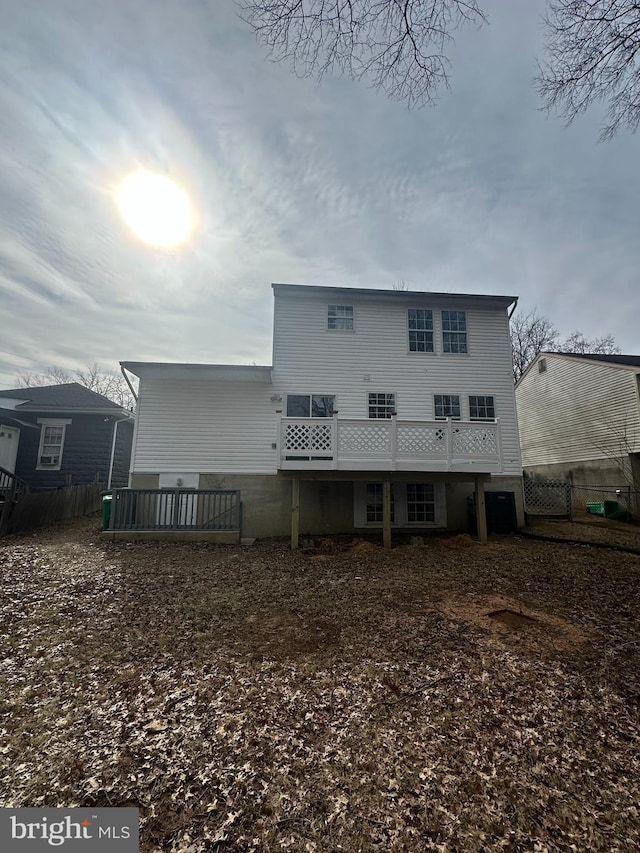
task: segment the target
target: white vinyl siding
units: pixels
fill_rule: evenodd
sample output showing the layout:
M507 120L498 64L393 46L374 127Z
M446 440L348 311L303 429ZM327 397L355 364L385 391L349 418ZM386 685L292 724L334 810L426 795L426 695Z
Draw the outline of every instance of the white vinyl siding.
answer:
M462 420L469 419L468 401L469 395L493 395L500 421L502 474L520 476L521 468L507 315L504 309L465 307L469 353L465 358L438 350L425 359L407 349L408 303L360 298L350 296L357 319L357 334L327 334L327 298L277 295L275 303L273 383L209 380L142 380L131 471L138 473L176 472L274 474L279 470L278 429L280 416L287 416L287 395L334 396L340 418L368 418L369 393L394 391L400 419L434 420L434 394L443 392L459 394ZM429 310L433 310L434 341L441 340L440 316L443 306L429 303Z
M609 459L640 451L640 424L637 377L633 370L612 365L599 364L594 361L546 354L546 370L539 372L537 364L532 365L516 388L523 461L524 466L572 462L585 462L597 459Z
M469 420L468 398L472 395L492 395L500 424L503 474L522 475L516 417L511 348L506 311L471 307L465 308L469 354L462 359L459 354L431 353L426 361L419 353L408 352L407 339L408 306L406 302L397 304L363 299L354 306L359 321L357 334L328 336L324 330L327 306L325 299L277 296L275 307L274 384L270 393L286 393L298 390L329 390L335 394L340 418L368 418L368 394L389 389L395 392L399 419L431 420L435 418L434 394L446 393L459 395L462 420ZM440 306L433 305L434 340L441 339Z

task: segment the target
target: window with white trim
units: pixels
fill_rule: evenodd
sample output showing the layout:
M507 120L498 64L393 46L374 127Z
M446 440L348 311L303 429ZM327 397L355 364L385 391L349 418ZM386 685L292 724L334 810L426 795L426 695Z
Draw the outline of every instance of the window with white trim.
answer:
M452 311L442 310L442 327L443 353L467 353L467 338L466 315L465 311Z
M409 351L414 352L434 352L433 312L429 309L408 309L408 321Z
M469 397L470 420L495 420L495 410L494 397L491 395L475 395Z
M415 484L409 483L406 486L407 510L407 523L433 523L435 520L435 491L433 483L419 483Z
M54 420L48 421L40 420L41 426L41 431L37 463L36 469L60 470L62 461L66 427L71 421L67 420L63 421L58 421Z
M391 481L391 523L395 528L412 527L426 528L446 526L446 500L444 483L423 482L411 483ZM354 527L359 528L381 528L383 523L383 482L354 482Z
M383 483L376 482L366 483L366 523L382 524L383 520ZM391 515L392 523L395 523L395 510L394 489L392 483L391 492Z
M371 419L389 419L396 412L395 393L385 393L373 392L368 394L368 417Z
M436 419L444 419L450 417L457 420L461 419L460 399L459 395L441 394L434 394L434 410Z
M307 394L303 395L293 394L287 394L287 417L299 417L328 418L333 416L335 395L313 395Z
M352 331L354 328L354 307L347 305L328 305L327 329L332 330L343 330Z

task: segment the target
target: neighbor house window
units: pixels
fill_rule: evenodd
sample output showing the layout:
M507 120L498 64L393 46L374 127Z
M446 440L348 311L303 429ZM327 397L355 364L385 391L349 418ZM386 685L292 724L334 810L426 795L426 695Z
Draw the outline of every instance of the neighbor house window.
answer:
M433 312L429 309L408 309L408 320L409 350L413 352L434 352Z
M391 418L392 414L395 414L396 409L395 402L395 394L391 393L368 393L368 417L374 419L380 419Z
M333 416L335 396L331 395L303 395L289 394L287 397L287 417L301 417L328 418Z
M350 331L354 329L354 307L346 305L328 305L328 330L348 330Z
M491 420L495 419L495 408L493 396L482 395L480 396L469 396L470 420Z
M383 523L383 483L377 482L366 484L366 519L367 523ZM395 506L393 484L391 490L391 521L395 524Z
M66 425L72 422L69 420L44 420L40 419L41 429L40 441L38 455L37 468L42 469L59 470L62 462L63 450L65 437Z
M434 485L429 483L424 483L414 484L408 483L406 487L407 507L407 523L413 523L422 522L426 523L435 521L435 494Z
M459 395L454 395L436 394L434 397L434 407L436 419L443 419L449 417L459 420L461 416L460 409L460 399Z
M443 348L443 353L467 353L467 341L466 314L462 311L442 311L442 326Z

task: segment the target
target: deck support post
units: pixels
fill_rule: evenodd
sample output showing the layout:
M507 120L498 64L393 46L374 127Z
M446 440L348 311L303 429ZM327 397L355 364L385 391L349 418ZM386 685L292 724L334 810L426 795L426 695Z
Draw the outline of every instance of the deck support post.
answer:
M383 482L383 547L389 549L392 547L391 522L391 482L386 479Z
M477 534L481 543L487 543L487 532L486 509L484 488L486 476L478 473L475 477L475 486L476 500L475 502L476 514Z
M291 516L291 550L299 549L299 527L300 505L300 477L295 475L292 479L292 493Z

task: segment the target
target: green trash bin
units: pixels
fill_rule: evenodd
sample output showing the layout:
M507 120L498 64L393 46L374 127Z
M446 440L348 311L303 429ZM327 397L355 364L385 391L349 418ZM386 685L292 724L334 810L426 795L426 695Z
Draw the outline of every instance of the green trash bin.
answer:
M587 510L590 514L605 515L605 509L604 502L590 502L586 504Z
M103 503L102 512L102 529L106 531L109 527L110 517L111 513L112 495L108 494L109 495L104 495L102 499Z

